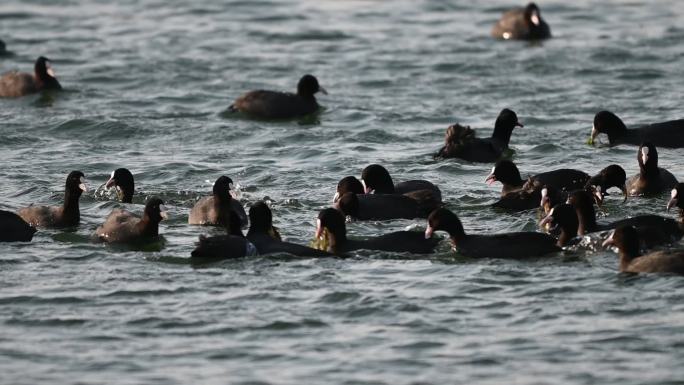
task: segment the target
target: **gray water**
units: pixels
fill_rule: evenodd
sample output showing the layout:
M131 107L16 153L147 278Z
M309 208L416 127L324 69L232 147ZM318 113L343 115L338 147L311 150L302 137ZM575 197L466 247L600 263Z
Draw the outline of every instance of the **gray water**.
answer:
M438 253L426 257L361 251L349 259L300 259L277 256L228 261L197 270L187 263L198 234L216 234L219 230L187 226L187 212L221 173L238 182L245 205L268 196L283 237L305 244L312 240L317 212L330 204L337 180L372 163L383 163L397 180L428 179L441 186L447 207L458 213L470 233L536 230L534 211L513 214L491 210L501 185L487 186L482 182L493 165L431 159L448 125L458 122L475 127L487 137L501 108L514 109L526 128L516 130L510 143L523 174L569 166L593 173L612 162L620 164L631 174L637 172L636 147L595 148L585 145L595 111L612 109L629 125L680 118L684 81L684 4L680 1L539 2L555 38L540 44L494 41L488 31L510 2L428 1L161 1L7 0L0 4L0 36L15 55L0 59L0 70L30 70L37 55L50 57L65 92L0 101L1 132L0 208L14 210L32 203L61 203L65 175L74 168L84 171L93 190L81 198L82 225L71 231L40 230L29 244L0 244L0 382L4 384L504 384L682 384L684 353L684 280L676 276L620 276L614 252L569 252L529 261L473 260L455 255L444 240ZM106 181L113 168L127 166L136 175L136 197L129 209L140 213L145 199L156 194L166 200L172 216L159 227L165 241L159 251L138 251L91 243L89 237L118 202L95 188ZM314 73L331 94L318 98L325 110L318 118L289 122L259 122L225 114L226 107L241 93L256 88L292 90L302 73ZM665 214L666 196L649 199L609 199L603 216L613 220L637 213ZM349 224L349 233L361 237L422 225L423 221L400 221ZM682 179L681 150L659 149L660 164Z

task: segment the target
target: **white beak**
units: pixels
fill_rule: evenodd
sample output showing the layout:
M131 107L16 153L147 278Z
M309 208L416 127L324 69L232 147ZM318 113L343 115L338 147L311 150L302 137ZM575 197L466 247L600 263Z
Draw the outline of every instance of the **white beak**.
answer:
M372 190L368 187L366 185L365 180L362 179L361 182L364 189L364 193L367 194L373 193L372 192Z
M615 231L612 231L609 237L602 243L602 247L606 247L614 244L613 241L614 241L613 238Z
M540 24L540 20L538 14L536 12L531 15L530 19L533 24L537 26Z
M160 217L161 215L162 219L168 219L168 213L164 205L160 205L159 207L160 213Z
M643 147L641 153L642 151L642 161L645 166L646 162L647 164L649 151L648 147Z
M548 197L548 190L547 188L543 188L541 192L541 196L540 207L542 207L543 209L544 204L548 202L549 198Z
M88 190L87 184L86 183L84 177L81 177L80 180L79 188L84 192L87 192Z
M46 62L46 71L48 75L54 78L56 78L56 74L55 72L49 63L50 62Z
M336 192L333 199L333 204L335 203L339 200L340 196L339 192Z
M428 225L425 231L425 239L430 239L432 237L434 230L431 226Z

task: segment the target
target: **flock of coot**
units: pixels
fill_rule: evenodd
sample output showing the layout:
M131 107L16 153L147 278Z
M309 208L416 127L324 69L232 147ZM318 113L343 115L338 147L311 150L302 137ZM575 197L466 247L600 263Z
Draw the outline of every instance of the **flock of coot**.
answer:
M458 158L473 162L496 163L484 182L502 184L501 197L493 206L504 210L527 210L537 208L544 214L539 226L546 232L521 232L494 234L469 234L456 214L444 207L440 189L428 180L413 180L395 183L387 169L375 163L362 170L360 180L353 176L343 177L337 185L332 207L319 212L314 241L310 247L283 241L272 222L272 212L265 202L251 203L248 214L233 194L233 181L225 175L217 178L210 196L200 199L189 212L188 224L221 226L227 230L225 235L201 238L191 254L192 262L201 263L261 254L283 253L313 257L340 255L359 249L425 254L433 252L440 241L432 233L439 231L448 233L452 245L461 255L474 258L526 258L554 253L567 246L588 247L583 236L611 229L610 235L600 239L602 246L614 245L620 253L619 270L625 272L664 272L684 274L684 251L667 249L642 255L642 251L674 243L684 235L684 186L669 171L658 167L657 147L684 148L684 119L629 129L613 112L600 111L595 116L589 144L601 133L607 134L610 146L622 144L638 145L637 158L640 172L628 179L621 165L608 165L592 175L579 170L565 169L547 171L523 178L516 165L508 159L510 141L516 127L524 127L513 110L505 109L497 117L490 137L478 137L475 129L457 124L447 127L444 145L435 155L435 159ZM60 228L78 226L80 217L79 198L87 189L83 172L73 171L67 175L63 205L59 206L30 205L15 212L0 211L0 241L30 241L37 228ZM296 93L256 90L238 97L228 110L259 119L291 119L315 113L320 109L314 94L325 91L313 75L305 75L299 80ZM167 215L161 199L153 197L147 201L141 217L123 209L115 209L94 232L94 238L104 242L129 244L149 242L159 235L159 224ZM657 215L640 215L610 223L597 223L595 206L601 207L610 188L619 188L626 197L660 196L670 191L670 198L662 208L678 208L681 214L677 220ZM524 7L506 12L492 29L492 36L503 39L543 39L551 37L550 29L533 2ZM10 72L0 76L0 97L16 97L61 88L47 58L41 56L36 61L33 73ZM346 233L347 223L363 220L427 218L426 232L401 231L364 239L349 239ZM122 203L131 203L134 192L134 177L128 169L121 168L114 171L104 186L116 189ZM0 54L8 53L0 40Z

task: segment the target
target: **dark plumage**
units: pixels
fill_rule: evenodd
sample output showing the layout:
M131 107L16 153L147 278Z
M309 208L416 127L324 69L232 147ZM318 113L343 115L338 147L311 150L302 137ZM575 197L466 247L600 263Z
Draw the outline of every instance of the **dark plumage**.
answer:
M546 213L556 204L562 202L565 198L565 192L558 190L552 186L548 186L541 183L530 178L520 189L508 193L504 195L496 202L492 204L492 207L515 211L520 211L534 209L541 206Z
M254 256L258 255L256 247L249 241L246 238L230 234L208 237L201 234L195 248L191 253L191 263L196 264L201 264L217 262L222 260L242 258L248 256Z
M616 187L623 191L625 201L627 197L626 180L626 174L623 168L618 165L614 164L608 166L600 171L599 173L591 177L587 182L585 188L588 191L592 192L596 198L597 204L602 204L609 188Z
M412 231L400 231L387 234L381 236L368 238L363 240L353 240L347 238L345 220L344 216L337 210L333 208L329 208L321 211L318 217L316 233L316 238L320 239L324 236L328 236L328 251L336 254L359 249L390 251L391 252L407 252L417 254L424 254L431 253L437 245L437 241L432 239L425 239L421 233Z
M573 169L558 169L534 175L528 178L528 182L551 186L559 190L570 191L583 188L589 179L589 175L581 171ZM510 192L518 190L524 186L525 182L521 177L517 167L511 160L501 160L497 162L492 171L485 180L486 183L491 184L498 181L502 183L502 196Z
M658 154L656 148L653 144L647 142L641 145L637 154L637 158L639 165L640 173L630 178L626 183L626 188L630 196L656 195L673 188L677 183L677 179L667 170L658 167Z
M365 194L365 190L363 184L356 177L352 176L347 176L340 180L337 185L336 192L333 199L333 203L336 203L342 195L346 193L361 194Z
M109 180L106 183L106 188L116 187L118 196L121 202L126 203L132 203L132 199L134 192L134 178L132 174L128 169L124 168L119 168L112 172Z
M78 225L80 220L79 199L82 193L87 190L83 173L79 171L72 171L67 177L65 187L65 194L63 206L30 206L19 210L18 214L21 218L32 226L37 227L52 227L57 228L74 226Z
M540 256L560 250L555 239L547 234L535 232L519 232L488 235L476 235L466 234L458 217L452 211L442 208L431 213L428 219L428 226L425 233L425 237L430 238L435 231L446 231L450 236L451 241L458 253L468 257L477 258L502 258L517 259Z
M551 37L550 29L547 23L541 18L540 11L535 3L530 3L524 8L515 8L504 13L501 18L492 28L491 35L496 38L503 39L538 40Z
M272 213L269 207L265 203L260 201L251 206L249 210L250 228L247 234L247 238L256 248L260 255L279 253L287 253L293 255L307 257L319 257L332 256L329 253L308 247L288 242L282 241L277 231L272 224Z
M0 56L7 54L6 45L4 41L0 40Z
M233 259L258 255L258 249L245 237L240 229L240 222L236 213L232 210L222 210L220 225L224 227L226 231L226 235L213 236L209 237L201 234L195 248L191 253L191 263L196 264L202 264L215 262L227 259ZM279 236L276 231L275 235Z
M36 231L36 228L31 226L16 214L5 210L0 210L0 242L27 242L31 241L33 236Z
M684 224L673 219L651 214L643 215L639 215L608 223L597 223L595 210L593 206L593 200L587 191L577 191L570 194L567 201L574 207L579 224L578 231L579 235L583 235L594 232L608 230L623 226L635 226L644 248L651 248L658 245L673 243L684 236Z
M102 225L96 229L95 235L99 240L110 243L136 243L148 241L153 239L159 235L158 227L161 220L167 218L167 214L161 199L153 197L146 204L142 218L124 209L117 209L113 210Z
M401 194L409 196L415 199L425 199L429 196L431 200L441 203L442 199L441 191L437 186L430 182L425 180L411 180L402 182L395 185L387 169L380 165L376 164L371 164L363 169L361 182L366 194L374 193L377 194Z
M560 232L557 243L557 246L562 247L567 246L571 240L578 236L578 232L579 224L577 216L575 212L575 208L569 204L563 203L556 205L551 209L546 217L540 222L540 226L544 227L546 224L550 224L554 228L559 228Z
M619 251L620 258L619 263L620 272L637 273L671 273L684 275L684 250L654 252L640 256L639 243L639 235L633 226L621 226L614 230L610 237L602 244L605 246L614 245Z
M500 113L496 121L493 133L490 138L477 138L474 131L469 127L464 127L457 124L450 126L447 130L445 140L445 144L434 157L451 158L458 158L473 162L494 162L503 156L508 147L509 141L514 128L523 126L518 120L517 115L512 111L508 109L504 109Z
M49 59L41 56L37 60L34 66L34 72L33 74L14 71L3 74L0 78L0 97L18 97L46 90L62 90L60 83L56 79L55 74L50 65Z
M421 190L421 192L417 192L411 193L414 197L422 192L427 196L423 199L415 199L406 195L392 194L356 194L348 192L343 195L335 204L335 208L357 220L380 220L401 219L426 218L434 209L438 208L442 205L431 198L433 197L429 190Z
M234 103L230 106L231 110L241 112L256 118L267 119L286 119L298 117L311 114L317 112L320 107L314 95L318 92L327 93L325 89L319 86L318 80L314 76L307 74L302 77L299 81L296 94L272 91L262 90L251 91L237 98Z
M659 147L672 148L679 148L684 147L684 119L656 123L628 129L621 119L613 113L609 111L600 111L595 116L589 144L593 144L597 136L602 133L608 136L610 146L622 144L640 145L644 142L649 142Z
M202 225L227 226L227 221L229 217L228 212L232 210L235 214L234 221L239 221L238 229L247 226L247 217L244 208L240 202L232 197L231 193L233 182L228 176L221 176L215 182L212 190L213 196L203 198L198 201L191 210L188 219L188 224Z

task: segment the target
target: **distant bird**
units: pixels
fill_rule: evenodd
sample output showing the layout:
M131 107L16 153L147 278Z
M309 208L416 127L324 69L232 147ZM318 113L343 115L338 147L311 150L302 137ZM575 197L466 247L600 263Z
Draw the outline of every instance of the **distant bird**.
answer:
M541 17L540 11L538 7L535 3L530 3L524 8L515 8L504 13L498 22L494 26L490 34L496 38L505 39L536 40L550 38L551 34L549 26Z
M311 114L317 112L320 107L316 100L314 94L321 92L327 94L326 90L320 86L318 81L314 76L307 74L298 81L297 94L264 90L251 91L237 98L229 108L232 111L238 111L250 116L263 119L287 119L299 117Z
M132 203L132 199L134 192L134 179L132 173L128 169L124 168L119 168L112 172L109 180L106 183L106 188L110 188L115 187L117 190L117 195L122 203Z
M160 222L168 217L161 199L154 197L147 202L142 217L139 217L129 211L122 209L117 209L113 210L102 225L96 229L95 235L99 239L108 243L135 243L148 241L155 238L159 235L158 227Z
M655 123L634 128L628 129L621 119L612 112L603 110L595 114L591 135L588 144L593 145L598 134L607 134L610 146L622 144L640 145L645 142L649 142L659 147L670 148L679 148L684 147L684 119Z
M631 226L624 226L615 229L611 235L603 244L604 248L611 245L617 247L620 256L619 263L620 272L635 273L670 273L684 275L684 250L661 251L640 255L639 244L639 237L637 231Z
M3 74L0 78L0 97L18 97L39 92L45 90L61 90L62 88L56 77L55 73L50 65L50 60L42 56L37 59L34 68L34 74L13 71Z
M27 242L31 241L33 236L36 231L36 228L31 226L16 214L5 210L0 210L0 242Z
M65 187L65 194L63 206L30 206L19 210L18 215L25 221L32 226L37 227L51 227L56 228L76 226L80 222L79 199L82 193L87 191L83 172L78 171L72 171L67 177Z
M438 158L458 158L473 162L495 162L500 159L508 148L509 143L514 127L524 127L519 121L517 115L511 109L504 109L500 113L496 120L493 133L490 138L477 138L474 130L468 127L457 124L450 126L447 130L445 140L445 144L434 157Z

